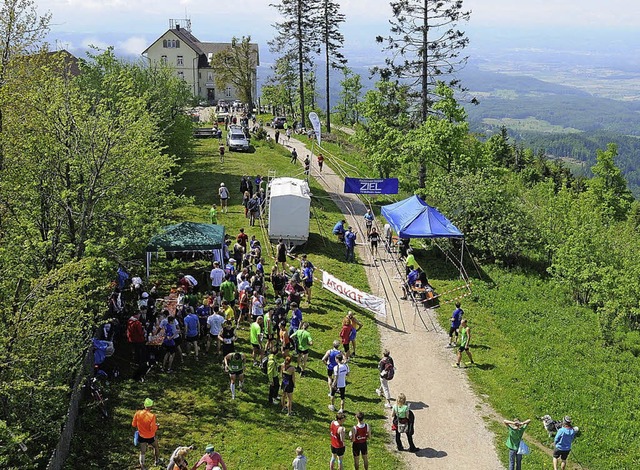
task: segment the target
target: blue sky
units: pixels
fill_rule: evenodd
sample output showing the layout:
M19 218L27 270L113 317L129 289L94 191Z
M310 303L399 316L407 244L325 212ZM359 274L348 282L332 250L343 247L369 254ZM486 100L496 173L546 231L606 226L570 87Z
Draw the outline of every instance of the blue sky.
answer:
M190 17L194 34L203 41L227 41L233 36L250 34L266 53L266 43L274 34L270 25L278 20L277 11L268 5L274 0L84 0L36 0L41 11L49 10L53 15L50 43L76 52L91 44L104 47L112 44L119 53L138 54L167 29L169 18ZM605 46L609 38L613 41L618 32L635 31L640 27L640 1L634 0L513 0L465 0L465 8L472 9L472 19L465 28L471 39L473 48L514 47L534 48L552 40L559 46L576 47L584 46L595 33L599 40L591 42ZM389 0L340 0L341 8L348 20L343 26L347 51L368 51L378 49L373 40L377 34L388 34Z

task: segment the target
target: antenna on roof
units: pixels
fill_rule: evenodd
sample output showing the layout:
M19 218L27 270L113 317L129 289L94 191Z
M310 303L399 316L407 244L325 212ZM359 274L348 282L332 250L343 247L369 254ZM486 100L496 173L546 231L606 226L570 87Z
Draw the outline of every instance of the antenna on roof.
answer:
M170 19L169 22L170 29L184 29L191 33L191 20L187 18L183 18L185 19Z

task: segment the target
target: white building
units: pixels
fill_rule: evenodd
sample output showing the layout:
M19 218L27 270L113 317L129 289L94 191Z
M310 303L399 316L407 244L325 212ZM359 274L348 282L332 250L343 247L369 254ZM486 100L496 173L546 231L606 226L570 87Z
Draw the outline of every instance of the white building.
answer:
M168 30L148 47L142 54L149 60L151 64L164 63L174 67L178 76L187 82L194 95L213 104L220 100L231 101L240 99L238 93L232 85L228 84L225 89L217 89L213 70L209 65L212 57L221 50L231 47L231 43L221 43L201 42L191 32L191 20L186 19L180 20L172 19ZM252 48L255 52L255 61L252 73L253 77L253 98L257 97L257 66L259 66L259 45L251 43Z

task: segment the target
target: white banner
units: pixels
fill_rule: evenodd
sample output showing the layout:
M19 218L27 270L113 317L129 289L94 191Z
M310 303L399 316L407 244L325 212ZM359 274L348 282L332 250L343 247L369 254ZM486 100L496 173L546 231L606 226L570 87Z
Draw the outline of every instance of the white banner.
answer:
M309 119L312 125L317 139L318 145L321 145L321 124L319 116L314 112L310 112L309 115Z
M325 271L323 271L323 277L322 279L323 287L340 297L386 318L386 306L385 299L380 298L367 293L362 292L355 288L334 277Z

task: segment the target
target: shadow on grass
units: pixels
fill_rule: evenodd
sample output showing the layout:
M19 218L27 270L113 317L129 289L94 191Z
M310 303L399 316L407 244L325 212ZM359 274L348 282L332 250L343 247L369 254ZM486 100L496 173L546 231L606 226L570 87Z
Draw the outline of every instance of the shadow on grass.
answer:
M481 364L477 363L476 362L475 367L484 371L489 371L495 369L496 366L493 364Z

